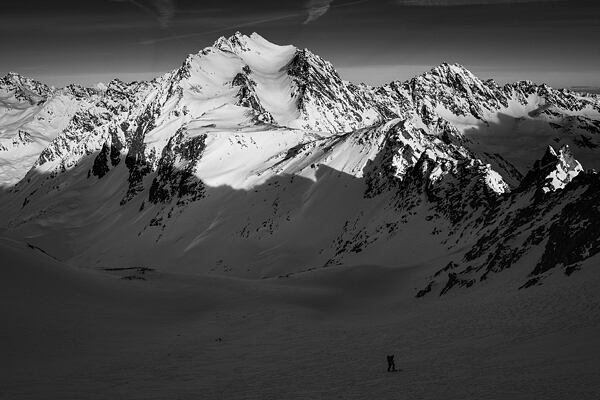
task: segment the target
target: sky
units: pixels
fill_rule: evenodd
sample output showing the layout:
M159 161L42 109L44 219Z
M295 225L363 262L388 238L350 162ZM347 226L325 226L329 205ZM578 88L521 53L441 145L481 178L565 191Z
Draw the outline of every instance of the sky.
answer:
M197 52L213 43L221 36L229 36L238 31L248 35L255 32L275 43L307 48L331 62L345 79L377 85L391 81L408 79L443 62L460 63L482 78L493 78L502 83L526 79L559 87L587 86L600 87L600 0L248 0L242 1L222 0L1 0L0 5L0 76L12 71L36 78L54 86L76 83L91 85L118 77L126 81L148 79L178 67L188 54Z

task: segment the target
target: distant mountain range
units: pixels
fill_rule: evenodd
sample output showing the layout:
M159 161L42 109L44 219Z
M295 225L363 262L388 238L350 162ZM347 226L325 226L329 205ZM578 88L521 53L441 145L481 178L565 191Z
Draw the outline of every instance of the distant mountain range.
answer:
M570 88L570 90L583 93L598 94L600 94L600 87L584 86L575 86Z
M549 275L566 276L599 261L600 243L600 176L592 169L600 167L600 96L523 81L505 85L481 80L460 65L443 64L411 80L375 87L343 81L330 63L306 49L272 44L257 34L246 36L238 33L186 58L180 68L147 82L126 83L117 79L93 89L72 85L58 89L11 72L0 80L0 211L2 235L24 239L57 258L80 267L138 266L249 277L274 277L335 265L366 264L422 268L423 284L414 295L444 294L459 287L471 287L489 279L503 279L522 288L543 283Z

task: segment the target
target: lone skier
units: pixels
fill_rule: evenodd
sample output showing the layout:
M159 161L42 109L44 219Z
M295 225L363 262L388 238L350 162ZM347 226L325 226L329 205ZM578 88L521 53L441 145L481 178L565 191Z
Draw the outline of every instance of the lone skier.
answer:
M387 359L388 367L387 371L390 372L395 372L396 370L396 368L394 360L394 355L387 355Z

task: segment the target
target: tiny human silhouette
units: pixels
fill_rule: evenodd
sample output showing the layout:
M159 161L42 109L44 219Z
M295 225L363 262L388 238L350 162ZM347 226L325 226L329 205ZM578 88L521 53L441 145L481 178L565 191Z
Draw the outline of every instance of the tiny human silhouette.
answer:
M392 372L396 371L396 368L394 360L394 355L387 355L387 359L388 367L387 371L390 372Z

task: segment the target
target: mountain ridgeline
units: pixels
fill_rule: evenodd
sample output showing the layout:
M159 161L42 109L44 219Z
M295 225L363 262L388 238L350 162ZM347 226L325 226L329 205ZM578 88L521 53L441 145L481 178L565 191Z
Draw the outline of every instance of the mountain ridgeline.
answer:
M417 297L442 294L504 278L510 286L524 288L538 285L551 276L568 276L598 263L600 247L600 178L593 168L600 168L600 97L523 81L502 86L491 80L482 81L460 65L443 64L415 78L376 87L343 81L331 64L309 51L270 43L255 33L248 37L238 33L186 58L180 68L147 82L126 83L116 79L91 89L73 85L56 89L11 72L0 80L0 211L3 235L25 238L53 256L80 267L138 266L259 278L283 276L329 266L369 264L401 268L420 267L423 286L414 290Z

